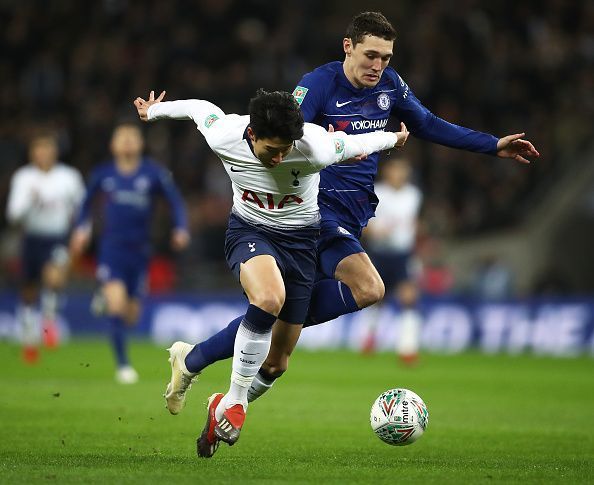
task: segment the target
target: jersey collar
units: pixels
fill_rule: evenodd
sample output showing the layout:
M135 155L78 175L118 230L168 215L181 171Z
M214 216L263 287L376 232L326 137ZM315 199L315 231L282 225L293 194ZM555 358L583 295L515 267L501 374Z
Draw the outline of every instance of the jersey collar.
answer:
M243 139L246 140L247 143L250 150L254 156L255 157L257 158L253 148L253 145L251 140L248 134L248 128L251 126L248 124L244 131L243 135Z

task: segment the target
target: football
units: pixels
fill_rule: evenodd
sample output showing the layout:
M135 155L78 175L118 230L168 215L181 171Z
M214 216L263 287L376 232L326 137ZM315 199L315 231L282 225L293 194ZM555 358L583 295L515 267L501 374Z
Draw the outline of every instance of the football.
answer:
M397 388L385 391L376 399L371 408L370 419L371 426L375 434L384 442L396 446L403 446L412 444L422 436L428 426L429 414L427 408L423 400L415 393L407 389Z

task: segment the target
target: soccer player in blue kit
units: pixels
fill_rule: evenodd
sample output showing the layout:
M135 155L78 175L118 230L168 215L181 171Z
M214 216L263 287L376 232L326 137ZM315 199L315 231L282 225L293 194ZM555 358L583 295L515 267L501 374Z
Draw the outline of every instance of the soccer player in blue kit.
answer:
M97 277L102 286L100 290L105 300L105 313L110 325L111 341L117 363L116 380L124 384L132 384L138 380L138 374L129 361L126 342L126 327L136 323L140 314L140 299L145 290L147 271L151 253L150 232L156 198L163 195L172 209L174 224L171 239L173 250L185 249L189 241L186 212L182 199L169 172L152 160L142 156L144 141L140 127L131 123L122 123L114 129L111 141L112 160L98 166L91 175L86 196L82 204L75 229L71 238L71 251L74 257L81 254L90 241L91 231L91 207L94 199L101 198L102 233L99 239Z
M322 66L307 74L301 79L293 93L300 104L305 120L351 134L382 130L392 116L404 122L413 136L450 147L507 158L528 164L527 156L539 156L531 142L522 139L523 133L500 138L450 123L436 116L423 106L400 75L388 65L391 59L396 32L388 20L379 12L365 12L354 16L343 40L344 62L332 62ZM318 242L319 278L313 292L306 326L322 323L369 306L381 300L384 295L384 285L378 273L359 241L362 230L374 215L378 200L374 192L374 182L377 172L379 154L372 154L359 164L329 167L321 172L319 202L322 219L321 235Z

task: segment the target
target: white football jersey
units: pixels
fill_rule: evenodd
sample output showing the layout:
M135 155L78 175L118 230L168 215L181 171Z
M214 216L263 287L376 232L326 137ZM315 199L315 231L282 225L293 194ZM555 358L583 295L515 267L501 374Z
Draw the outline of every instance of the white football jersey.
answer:
M422 198L420 190L412 184L407 184L398 189L380 181L375 188L375 192L380 202L376 210L375 218L370 221L370 225L374 225L386 231L386 235L381 238L373 239L371 245L376 249L387 249L402 252L408 252L413 250L416 236L417 220L419 214Z
M154 104L148 110L148 120L154 120L168 118L193 120L211 148L221 160L232 182L234 212L247 221L280 228L300 228L316 223L319 219L317 200L319 179L319 173L325 166L352 158L358 155L392 148L398 139L394 133L379 132L357 135L347 135L342 132L329 133L317 125L305 123L303 137L296 141L291 152L275 168L267 168L253 153L246 132L250 117L233 114L227 115L214 104L201 100L181 100Z
M12 176L6 214L9 222L22 224L25 232L32 235L40 236L61 237L67 235L75 212L78 208L84 195L85 186L81 175L76 169L58 162L47 172L40 169L33 164L29 164L18 169Z

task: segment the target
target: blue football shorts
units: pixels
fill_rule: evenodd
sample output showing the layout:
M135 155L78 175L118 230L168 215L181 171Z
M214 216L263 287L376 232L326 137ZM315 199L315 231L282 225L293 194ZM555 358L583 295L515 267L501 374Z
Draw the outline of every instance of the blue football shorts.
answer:
M54 237L33 235L25 235L22 244L21 253L22 275L25 281L29 283L34 282L40 282L41 277L44 265L52 261L60 265L68 263L68 253L65 236Z
M346 223L331 219L322 219L321 224L320 236L318 240L318 266L316 279L334 278L336 268L343 259L350 255L365 252L359 239L361 235L362 228L350 226Z
M134 298L141 298L146 294L147 288L147 278L149 262L150 260L147 254L143 254L130 248L109 246L100 249L96 274L98 281L102 284L112 281L121 281L125 286L129 297Z
M235 276L239 280L241 264L258 255L270 255L275 259L283 278L286 296L284 305L278 318L288 323L301 324L305 321L316 273L316 243L319 233L319 227L288 230L278 230L250 223L231 213L225 243L225 254L228 264Z

